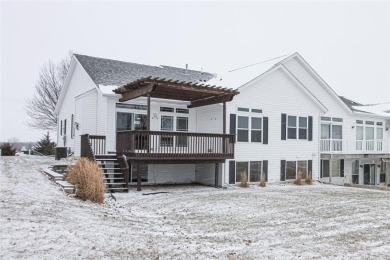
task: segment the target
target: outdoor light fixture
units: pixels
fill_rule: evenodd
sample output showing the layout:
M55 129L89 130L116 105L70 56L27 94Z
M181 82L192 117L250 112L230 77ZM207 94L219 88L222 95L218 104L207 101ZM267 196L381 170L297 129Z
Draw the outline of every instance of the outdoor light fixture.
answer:
M363 165L360 165L360 168L363 168Z
M76 130L79 130L79 123L75 122L74 125Z
M379 164L376 166L379 168L382 166Z

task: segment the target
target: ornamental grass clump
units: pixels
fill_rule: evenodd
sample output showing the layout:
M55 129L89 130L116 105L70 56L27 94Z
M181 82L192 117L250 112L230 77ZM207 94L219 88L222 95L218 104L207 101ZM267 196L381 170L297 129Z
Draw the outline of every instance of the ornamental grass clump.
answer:
M259 185L261 187L266 187L266 181L264 176L262 173Z
M240 187L244 188L248 188L249 186L248 180L248 176L246 172L247 171L245 171L241 173L240 178Z
M309 185L312 185L312 179L311 172L306 176L305 181L305 183Z
M99 203L103 203L105 190L105 186L103 180L103 173L96 163L85 158L82 158L77 161L75 165L70 166L69 169L66 180L75 185L76 187L76 196L83 200L89 200L93 202Z
M296 176L296 178L293 183L296 185L301 185L302 184L301 180L302 172L300 171L299 170Z

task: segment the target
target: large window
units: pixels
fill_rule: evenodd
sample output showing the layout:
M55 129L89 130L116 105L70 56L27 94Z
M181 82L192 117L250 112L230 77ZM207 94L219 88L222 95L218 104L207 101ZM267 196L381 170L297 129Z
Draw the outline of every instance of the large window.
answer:
M330 175L330 161L328 160L321 160L321 168L322 176L323 178L331 176Z
M252 142L262 142L262 118L258 117L238 116L237 119L237 141L240 142L249 142L249 140Z
M308 122L307 117L299 117L299 139L307 139Z
M262 170L262 162L260 161L251 161L249 162L236 162L236 182L241 182L242 180L242 174L246 173L247 181L252 182L259 182L261 178ZM249 165L249 170L248 168Z
M306 178L306 177L308 173L308 165L307 161L286 161L286 179L296 179L297 175L299 174L301 178Z
M308 138L308 117L301 117L288 115L287 118L287 139L296 139L307 140Z
M116 130L118 131L131 130L146 130L147 128L147 116L143 114L137 114L129 113L117 112L117 118Z
M331 167L331 176L334 177L340 177L340 160L332 160Z

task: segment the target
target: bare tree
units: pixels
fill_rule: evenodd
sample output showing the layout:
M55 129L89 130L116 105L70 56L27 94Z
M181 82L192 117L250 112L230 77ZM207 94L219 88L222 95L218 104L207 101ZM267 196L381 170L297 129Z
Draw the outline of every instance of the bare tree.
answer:
M41 68L38 81L35 86L35 93L33 97L26 100L26 105L25 110L30 119L27 123L27 125L35 129L56 131L57 127L57 118L54 112L58 99L70 65L70 58L65 58L57 64L55 64L50 61Z

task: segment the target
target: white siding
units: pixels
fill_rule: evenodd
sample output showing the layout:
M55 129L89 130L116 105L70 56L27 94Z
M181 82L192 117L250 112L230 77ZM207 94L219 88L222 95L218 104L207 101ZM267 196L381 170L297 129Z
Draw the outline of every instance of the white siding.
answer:
M318 104L314 103L295 82L281 70L276 70L267 75L251 82L251 85L240 91L240 94L234 98L232 102L228 103L227 118L227 131L229 131L230 118L229 114L245 115L251 113L237 112L237 107L242 107L254 109L262 109L262 114L250 114L254 116L268 117L269 122L268 135L268 144L245 142L247 143L237 142L235 148L235 161L259 161L268 160L268 182L280 181L280 160L292 161L305 160L313 160L312 170L313 179L318 179L318 162L319 158L318 143L318 116L321 110ZM301 140L281 140L281 113L301 117L313 116L313 141ZM229 178L228 162L225 165L225 182L228 182Z
M195 181L200 184L214 186L215 184L215 164L198 164L196 165L195 166ZM223 164L219 164L218 181L218 185L222 185L222 170Z
M195 164L178 164L174 165L170 164L148 164L148 183L153 184L186 184L195 182Z
M209 133L222 133L223 125L223 106L220 104L214 104L216 105L212 105L201 107L196 108L196 132Z
M75 138L71 139L71 115L74 114L76 119L76 111L75 97L92 89L95 89L95 85L94 83L79 63L77 63L68 87L66 91L64 99L58 114L58 124L59 126L57 136L57 146L63 146L63 138L65 137L60 135L60 122L66 119L67 123L66 146L71 148L73 152L75 149L75 145L77 140L76 136L80 134L76 129L75 134ZM77 122L81 125L84 123L76 120L74 121Z
M97 103L97 98L98 94L96 89L93 89L80 96L75 99L76 105L75 103L76 109L75 122L79 122L79 128L76 132L75 139L75 155L78 156L80 155L80 135L88 134L95 135L97 134L97 119L96 115L97 111L96 109Z

